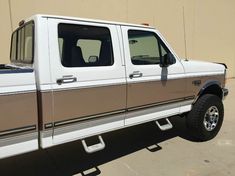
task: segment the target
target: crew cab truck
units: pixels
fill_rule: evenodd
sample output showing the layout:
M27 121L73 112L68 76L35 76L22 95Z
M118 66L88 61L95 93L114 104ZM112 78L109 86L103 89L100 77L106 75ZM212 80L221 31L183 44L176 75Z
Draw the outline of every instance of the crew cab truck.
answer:
M3 158L39 149L43 149L75 140L81 140L86 152L91 153L101 150L106 146L101 134L155 120L157 126L162 130L171 129L172 125L168 117L176 115L185 115L187 119L187 125L196 139L203 141L209 140L216 136L222 124L224 112L222 101L229 91L225 88L226 66L222 64L184 60L179 58L161 34L155 28L147 26L76 18L60 16L40 15L35 15L24 21L20 22L19 27L12 34L11 43L10 64L0 64L0 158ZM88 147L86 139L91 136L98 137L99 143Z

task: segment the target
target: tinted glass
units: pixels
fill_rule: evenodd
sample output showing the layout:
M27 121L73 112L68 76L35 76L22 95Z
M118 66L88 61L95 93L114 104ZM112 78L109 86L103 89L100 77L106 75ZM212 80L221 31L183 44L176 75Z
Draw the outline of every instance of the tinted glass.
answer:
M128 31L129 44L131 57L131 60L134 65L140 65L155 64L159 64L160 62L160 56L158 40L157 39L153 33L144 31L138 31L130 30L132 31Z
M62 58L62 54L64 53L62 53L63 49L63 41L64 43L63 38L58 38L59 46L60 57Z
M23 60L26 62L31 62L33 57L33 30L32 25L26 25L24 31L24 56Z
M66 67L81 67L102 66L110 66L114 63L112 45L110 32L108 28L82 25L63 24L59 24L58 29L58 33L59 47L61 58L62 65ZM63 42L60 41L63 40Z
M21 27L14 32L12 36L11 51L11 60L12 62L31 63L33 62L33 29L34 31L33 23L31 22L25 25L26 26Z
M101 41L99 40L82 39L79 39L77 43L77 47L78 46L80 47L83 54L84 61L87 63L89 63L89 58L93 57L97 57L97 59L100 54L101 45Z
M157 37L155 33L146 31L134 30L129 30L128 33L129 44L131 60L132 64L137 65L143 65L160 64L161 57L165 57L163 56L170 52L169 51L159 38Z

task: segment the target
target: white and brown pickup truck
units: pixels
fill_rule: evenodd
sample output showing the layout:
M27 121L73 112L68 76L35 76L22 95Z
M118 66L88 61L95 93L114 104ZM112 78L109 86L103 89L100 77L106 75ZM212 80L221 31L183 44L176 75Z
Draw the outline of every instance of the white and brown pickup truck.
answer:
M58 16L42 15L35 15L24 21L20 22L19 27L12 34L11 43L10 64L0 64L0 158L8 157L27 152L50 147L75 140L81 140L86 152L91 153L102 149L106 146L101 134L147 122L154 121L161 130L166 130L173 127L168 117L179 115L179 117L186 116L187 125L195 138L202 141L212 139L219 131L223 121L224 111L222 101L229 91L225 88L226 65L206 62L184 60L179 58L160 33L152 27L147 26ZM88 146L85 139L92 136L98 138L100 143Z

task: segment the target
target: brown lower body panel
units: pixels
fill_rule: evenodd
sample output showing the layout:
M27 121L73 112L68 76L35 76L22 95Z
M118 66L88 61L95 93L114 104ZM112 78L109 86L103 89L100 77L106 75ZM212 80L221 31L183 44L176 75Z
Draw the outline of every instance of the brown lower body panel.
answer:
M164 102L182 98L183 97L196 97L204 85L209 81L217 81L221 83L222 87L224 83L224 76L222 75L215 75L213 76L207 76L193 77L174 79L154 81L149 81L137 83L128 84L127 103L127 108L129 108L147 105L148 104L152 104L160 102ZM196 85L192 83L196 80L200 80L202 84L198 85Z
M144 105L167 101L181 98L186 96L185 95L186 81L185 79L174 79L176 80L153 81L137 83L128 84L128 91L127 96L128 94L127 103L127 108L130 108L140 106L144 106Z
M1 111L0 120L0 136L3 135L8 135L20 133L27 131L36 131L37 129L38 124L37 99L36 92L31 92L29 93L24 93L12 94L0 95L0 113Z
M196 97L200 90L207 81L216 80L220 82L224 81L223 75L214 75L216 76L193 77L176 79L161 81L153 81L128 84L129 85L116 85L96 87L65 90L57 90L53 92L41 92L41 105L43 130L45 125L51 128L55 124L72 121L76 122L93 118L99 118L108 114L117 113L132 109L137 109L148 105L174 101L184 98ZM201 80L201 85L194 85L192 81Z
M42 92L41 95L42 95L41 106L43 111L42 116L42 120L44 124L48 123L68 120L76 118L80 118L90 116L96 114L100 114L113 111L122 110L126 108L126 85L113 85L111 86L107 86L87 88L54 91L53 94L51 92ZM50 108L52 105L52 100L54 107L54 112L53 114ZM53 101L51 98L52 94L53 96ZM53 122L52 119L52 115L53 115Z
M207 76L191 77L186 79L186 89L185 94L187 95L191 94L192 96L192 94L196 96L197 96L200 91L205 85L207 83L212 82L210 81L215 81L219 82L221 87L224 87L225 83L225 79L224 75L215 75L211 76ZM194 83L192 82L196 80L201 80L201 84L199 85L198 86L193 84Z

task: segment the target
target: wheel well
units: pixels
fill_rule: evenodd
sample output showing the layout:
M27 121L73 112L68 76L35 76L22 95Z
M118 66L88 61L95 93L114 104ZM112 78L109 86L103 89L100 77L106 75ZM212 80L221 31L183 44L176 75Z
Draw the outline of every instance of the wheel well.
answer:
M222 90L220 86L216 84L212 84L214 85L211 85L202 90L202 92L200 92L199 97L201 97L203 95L208 94L212 94L218 96L221 100L223 96L223 94Z

